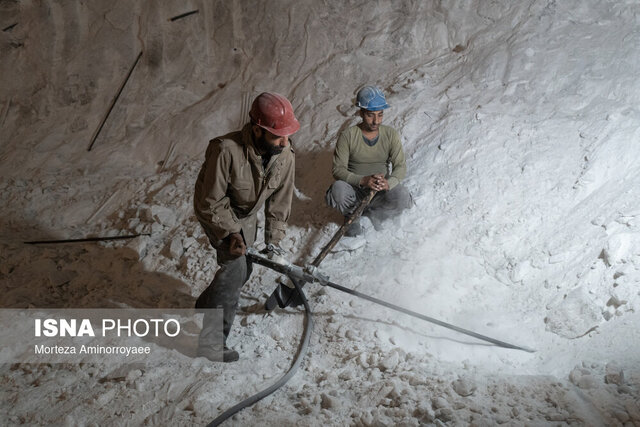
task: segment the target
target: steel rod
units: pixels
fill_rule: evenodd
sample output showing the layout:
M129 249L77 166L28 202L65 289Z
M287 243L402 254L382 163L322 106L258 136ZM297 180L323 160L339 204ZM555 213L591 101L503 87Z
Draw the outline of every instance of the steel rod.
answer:
M131 76L141 57L143 53L141 50L133 64L130 68L128 72L117 93L111 102L109 107L100 124L94 133L90 144L87 151L91 151L95 142L115 105L119 98L126 84Z
M183 18L197 13L200 11L198 10L192 10L194 11L187 12L176 16L169 19L172 21L172 22Z
M329 281L326 278L319 275L315 275L299 266L292 264L285 265L266 258L251 248L247 253L247 257L253 262L264 266L287 276L293 282L297 284L317 282L324 286L328 286L332 288L358 297L408 315L455 331L502 347L530 352L535 352L535 350L501 341L448 323L407 309L362 293Z
M492 343L501 347L526 351L527 352L535 352L535 350L501 341L445 322L407 309L384 301L342 286L332 282L321 283L321 284L358 297L369 301L420 319L455 331L488 342Z
M82 238L76 239L51 240L29 241L22 242L25 244L58 244L65 243L88 242L99 241L116 240L129 239L141 236L150 236L150 233L144 233L140 234L119 236L93 237Z

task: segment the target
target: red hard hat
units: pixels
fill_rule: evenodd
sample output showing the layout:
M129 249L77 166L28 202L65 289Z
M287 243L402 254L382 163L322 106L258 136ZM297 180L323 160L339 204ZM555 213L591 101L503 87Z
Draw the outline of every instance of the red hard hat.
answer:
M285 97L276 93L266 92L259 95L253 102L249 115L253 123L277 136L288 136L293 134L299 130L300 125L294 114L292 105Z

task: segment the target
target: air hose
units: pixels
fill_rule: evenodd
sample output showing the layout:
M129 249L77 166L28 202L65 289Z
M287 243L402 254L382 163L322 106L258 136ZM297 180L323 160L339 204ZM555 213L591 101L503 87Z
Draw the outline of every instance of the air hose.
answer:
M313 327L313 322L312 313L307 299L301 287L294 280L293 282L304 304L305 312L305 328L303 337L296 357L290 368L276 383L254 395L242 401L224 412L207 425L213 427L218 426L223 422L243 409L248 407L254 404L260 400L271 394L284 385L297 371L301 363L307 352L310 339Z

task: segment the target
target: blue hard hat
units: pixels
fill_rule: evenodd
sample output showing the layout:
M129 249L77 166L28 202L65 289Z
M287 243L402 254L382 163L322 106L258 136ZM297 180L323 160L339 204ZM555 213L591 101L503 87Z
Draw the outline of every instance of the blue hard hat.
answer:
M389 106L386 101L385 95L383 93L378 87L374 86L366 86L358 91L357 96L357 101L356 105L357 107L371 111L377 111L389 108Z

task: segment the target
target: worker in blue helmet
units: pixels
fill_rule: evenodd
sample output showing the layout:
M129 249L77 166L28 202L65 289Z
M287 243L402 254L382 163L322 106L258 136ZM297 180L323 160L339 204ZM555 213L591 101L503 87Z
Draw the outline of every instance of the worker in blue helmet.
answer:
M383 110L390 107L389 106L386 101L386 98L382 91L376 86L365 86L358 92L356 106L362 109L369 111L378 111Z
M363 198L367 196L370 189L376 192L374 197L362 215L369 217L375 228L379 230L385 220L393 217L412 205L411 197L408 191L400 182L406 177L406 166L404 153L398 132L392 128L381 124L384 112L389 106L381 89L375 86L365 86L357 92L356 106L360 109L359 114L362 119L360 123L347 129L339 136L334 152L332 174L336 180L326 192L326 201L329 206L338 210L346 217L352 213ZM363 230L359 221L353 221L345 235L353 237L362 234Z

